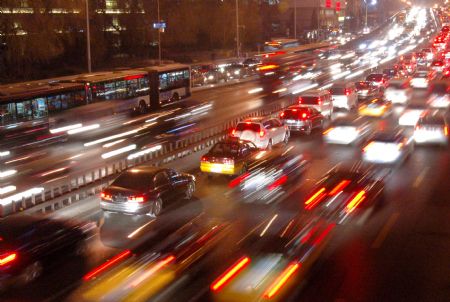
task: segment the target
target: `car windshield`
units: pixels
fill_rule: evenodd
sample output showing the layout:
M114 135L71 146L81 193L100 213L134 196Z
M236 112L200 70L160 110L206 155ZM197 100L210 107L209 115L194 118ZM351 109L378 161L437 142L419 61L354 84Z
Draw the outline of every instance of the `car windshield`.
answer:
M345 93L345 88L343 87L331 87L330 92L332 93L330 94L337 95L344 95Z
M301 104L312 105L316 105L318 104L319 98L318 97L308 96L304 96L302 97L301 98Z
M398 82L390 82L388 86L388 88L395 89L404 89L405 87L404 88L404 83Z
M239 150L239 144L237 143L229 143L221 142L223 143L218 143L211 149L210 153L214 154L215 156L219 156L221 155L226 156L233 155L237 155Z
M418 72L416 73L415 73L413 77L416 78L427 78L428 74L427 72Z
M243 131L248 130L256 132L259 132L260 130L260 124L254 123L250 123L245 122L247 123L239 123L236 127L236 131Z
M355 84L357 89L369 89L370 87L369 83L365 82L358 82L356 83Z
M309 111L305 108L301 108L303 109L289 109L284 111L283 119L297 119L303 115L304 114L308 115L309 113Z
M121 174L118 178L115 179L111 185L139 191L143 190L147 190L152 187L153 179L154 174L152 173L136 172L138 173L130 172L126 172Z
M437 126L441 126L441 127L445 125L444 119L439 117L427 116L429 117L423 117L419 119L418 124L421 125Z
M374 75L369 75L367 78L368 81L380 81L382 80L382 76L381 74L378 74Z
M446 94L447 92L447 85L445 84L434 84L432 88L432 93L441 94Z

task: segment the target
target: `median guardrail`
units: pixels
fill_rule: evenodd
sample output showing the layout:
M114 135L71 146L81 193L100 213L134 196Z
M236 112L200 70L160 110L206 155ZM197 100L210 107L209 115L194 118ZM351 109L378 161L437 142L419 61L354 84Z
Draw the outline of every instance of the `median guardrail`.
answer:
M149 149L154 149L132 158L128 156L80 173L69 179L65 179L40 188L35 188L27 195L16 198L9 197L1 200L0 207L0 216L5 217L9 215L22 212L31 213L45 213L57 210L78 201L98 193L106 186L121 172L125 170L145 163L151 165L159 166L209 148L215 143L227 137L229 129L233 127L240 121L246 118L273 114L292 104L294 99L275 102L257 110L251 111L219 124L213 125L203 130L171 142L167 142Z

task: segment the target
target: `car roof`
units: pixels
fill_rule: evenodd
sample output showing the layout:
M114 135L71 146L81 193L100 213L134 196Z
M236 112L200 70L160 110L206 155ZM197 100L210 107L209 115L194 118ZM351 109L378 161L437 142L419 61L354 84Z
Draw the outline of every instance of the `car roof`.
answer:
M320 90L316 89L312 89L301 93L301 96L315 96L320 95L327 94L330 92L327 90Z
M396 131L398 132L392 131L384 131L382 132L376 132L373 136L371 140L374 141L390 141L394 142L404 137L403 132L401 131Z
M127 170L123 172L125 173L129 173L148 174L156 174L156 173L167 169L167 168L151 166L147 165L142 165L144 166L138 166Z
M444 116L440 115L426 114L419 119L419 122L423 124L446 124L446 118L445 120Z
M39 222L44 221L49 219L42 217L28 215L17 215L11 216L5 218L0 221L0 236L1 240L5 240L14 239L14 237L19 235L26 231L30 226Z
M336 87L343 86L354 85L354 83L350 82L342 81L338 81L334 83L331 87Z
M268 119L267 117L252 117L254 118L250 118L243 120L245 121L241 121L238 123L249 123L247 122L256 123L260 123Z

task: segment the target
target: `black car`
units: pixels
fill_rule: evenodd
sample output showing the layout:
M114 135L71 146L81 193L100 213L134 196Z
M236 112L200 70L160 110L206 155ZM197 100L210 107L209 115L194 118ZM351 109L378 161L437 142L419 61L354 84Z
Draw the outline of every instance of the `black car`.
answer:
M356 168L350 168L336 167L323 176L318 182L313 190L306 197L304 203L305 210L316 210L322 213L323 217L335 219L337 223L342 223L346 218L362 209L377 205L381 205L384 200L384 184L383 180L386 175L381 172L371 169L363 170Z
M67 261L67 254L75 254L82 256L86 249L86 240L93 225L73 225L63 221L53 220L41 217L23 215L21 216L8 217L0 221L0 289L6 289L12 286L21 286L29 283L35 280L42 274L44 267L54 265L58 260Z
M372 84L371 82L367 81L360 81L355 83L356 88L358 96L358 99L371 99L380 96L380 89L379 87Z
M290 131L295 132L302 132L308 135L310 135L313 129L322 129L324 124L324 116L317 110L313 108L308 107L296 106L291 106L286 109L280 114L280 118L289 129Z
M184 173L180 173L172 169L166 168L147 166L142 166L125 171L109 185L101 194L101 210L108 212L117 212L127 214L145 214L155 216L160 214L165 204L181 198L191 199L195 189L195 176Z

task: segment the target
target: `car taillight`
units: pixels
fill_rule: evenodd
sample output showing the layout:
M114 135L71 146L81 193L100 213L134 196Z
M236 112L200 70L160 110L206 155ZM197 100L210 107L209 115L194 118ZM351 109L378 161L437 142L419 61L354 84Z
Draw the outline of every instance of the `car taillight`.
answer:
M319 97L318 101L318 105L322 105L322 101Z
M101 199L104 200L112 200L112 195L107 194L103 192L101 194Z
M83 280L87 281L94 278L104 271L128 257L132 254L130 250L125 250L110 259L91 271L83 277Z
M235 135L236 131L236 129L232 129L231 134L233 137Z
M127 199L128 201L133 202L141 203L146 201L145 197L143 196L128 196Z
M288 179L287 175L282 175L281 177L276 180L271 184L268 186L268 190L271 191L272 191L281 186L285 183L286 183Z
M208 157L204 156L201 158L201 161L206 162L208 161Z
M261 138L265 136L265 134L266 134L264 130L260 130L259 133L259 135Z
M448 126L445 126L444 129L444 135L447 136L448 136L449 133Z
M350 90L349 89L345 89L345 92L346 96L350 95Z
M221 289L241 271L247 266L248 266L250 262L250 258L248 257L243 257L237 262L227 270L227 271L211 284L211 287L210 287L212 291L217 291Z
M300 104L304 101L303 100L300 96L298 99L298 103Z
M285 114L283 111L280 115L280 118L282 118L286 115Z
M265 292L264 294L264 298L266 299L270 299L274 297L279 291L288 281L300 267L300 263L298 262L292 262L276 279Z
M309 199L305 201L305 208L309 210L310 210L315 207L315 205L321 201L325 196L325 189L323 186L322 188L315 192Z
M365 199L365 194L367 193L363 190L362 190L356 194L350 201L347 205L346 208L346 212L349 213L350 213L356 209L359 204Z
M8 252L1 255L0 256L0 267L5 267L3 266L9 265L17 259L18 255L16 252Z
M228 188L233 188L237 186L243 182L250 174L248 173L244 173L246 174L243 174L236 178L231 181L230 182L228 186L230 187Z
M306 113L302 113L301 118L305 119L310 117L308 115L307 113Z

